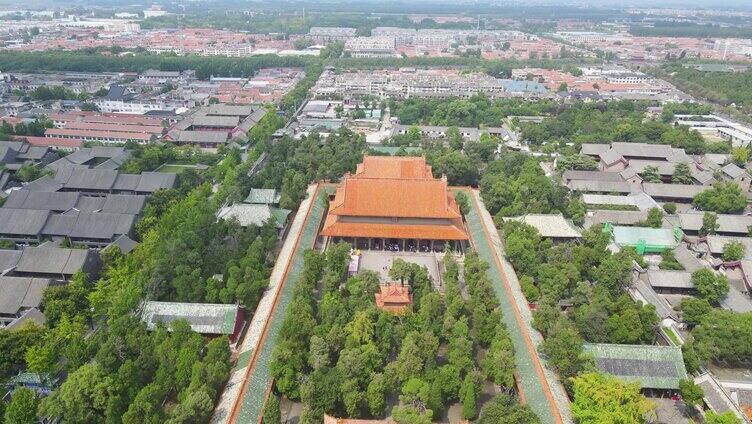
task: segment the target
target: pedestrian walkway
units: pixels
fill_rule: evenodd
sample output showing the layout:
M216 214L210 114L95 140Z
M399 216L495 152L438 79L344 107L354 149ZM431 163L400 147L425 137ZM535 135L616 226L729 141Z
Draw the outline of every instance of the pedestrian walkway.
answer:
M257 423L261 414L266 393L271 381L269 367L274 346L296 283L303 269L303 257L305 250L313 247L325 207L318 185L311 185L308 189L308 196L301 204L295 217L271 275L269 286L258 306L240 349L236 367L233 371L211 420L212 424L229 423Z
M536 413L543 423L559 424L571 422L568 398L556 375L545 367L537 351L537 346L542 340L539 334L531 328L532 316L526 300L522 293L514 270L505 258L502 243L491 216L486 209L477 190L471 190L472 207L466 218L473 246L481 258L489 264L489 275L504 315L504 321L514 343L517 374L525 403Z

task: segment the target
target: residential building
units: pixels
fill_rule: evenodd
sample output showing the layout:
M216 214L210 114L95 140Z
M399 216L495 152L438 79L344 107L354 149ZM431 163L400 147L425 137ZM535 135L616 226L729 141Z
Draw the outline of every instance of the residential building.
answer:
M193 113L171 127L164 139L180 145L189 145L209 149L215 149L234 139L245 139L249 130L268 113L266 108L249 105L232 105L219 103L200 108Z
M390 37L374 36L369 37L357 37L348 39L345 43L344 54L357 58L379 58L396 57L395 44L395 39Z
M319 43L327 43L341 41L346 41L347 39L355 37L357 31L355 28L343 27L311 27L308 34L308 37Z

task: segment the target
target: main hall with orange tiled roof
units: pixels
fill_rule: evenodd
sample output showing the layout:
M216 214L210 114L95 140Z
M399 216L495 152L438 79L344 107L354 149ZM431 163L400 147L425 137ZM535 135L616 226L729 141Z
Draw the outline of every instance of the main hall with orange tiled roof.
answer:
M329 238L333 242L348 242L360 249L403 251L443 251L448 244L454 250L463 250L469 238L458 204L449 188L445 177L434 178L431 168L423 157L366 156L354 174L347 174L337 188L320 234Z

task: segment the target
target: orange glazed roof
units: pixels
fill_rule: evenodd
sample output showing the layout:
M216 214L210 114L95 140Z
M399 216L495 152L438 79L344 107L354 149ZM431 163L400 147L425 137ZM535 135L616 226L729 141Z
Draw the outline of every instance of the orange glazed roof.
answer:
M334 200L331 205L329 214L352 216L387 217L418 218L461 218L459 208L454 199L448 191L446 180L440 179L423 180L401 179L384 179L362 178L355 176L345 178L344 182L338 189Z
M465 240L469 239L461 220L452 220L452 224L442 225L385 224L377 223L364 223L338 222L337 216L329 215L320 234L329 237L353 237L376 238L412 239L431 240Z
M431 168L427 165L424 157L401 157L379 156L365 156L362 163L358 165L355 174L357 177L378 178L411 179L434 179Z

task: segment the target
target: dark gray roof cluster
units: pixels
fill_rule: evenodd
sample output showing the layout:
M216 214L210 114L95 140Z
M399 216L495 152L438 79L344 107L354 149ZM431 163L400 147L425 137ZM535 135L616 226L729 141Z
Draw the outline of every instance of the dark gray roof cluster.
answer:
M51 192L20 190L13 190L8 196L3 208L15 209L46 210L62 213L74 209L84 212L97 212L131 214L139 214L144 208L146 201L146 195L114 194L108 194L104 197L98 197L86 196L79 192Z
M69 166L116 170L130 157L131 153L123 147L105 146L93 146L95 147L82 148L51 163L47 167L56 171Z
M14 170L19 168L23 165L28 163L33 164L37 164L50 161L52 156L48 147L40 146L34 146L27 143L14 141L0 141L0 165L8 169Z
M36 181L25 188L34 191L81 191L103 193L129 193L150 194L161 189L168 189L174 187L176 182L176 173L146 172L139 174L124 174L115 170L103 169L93 169L78 167L66 167L59 170L54 178L46 177L39 180L49 179L53 181Z
M44 290L50 285L50 280L45 278L15 277L2 276L0 279L0 314L9 315L16 315L24 309L37 308L41 303Z
M45 236L54 237L67 237L80 241L110 242L118 236L130 233L136 221L137 215L116 213L70 211L63 214L55 214L48 210L14 209L0 208L0 237L11 239L40 239Z

